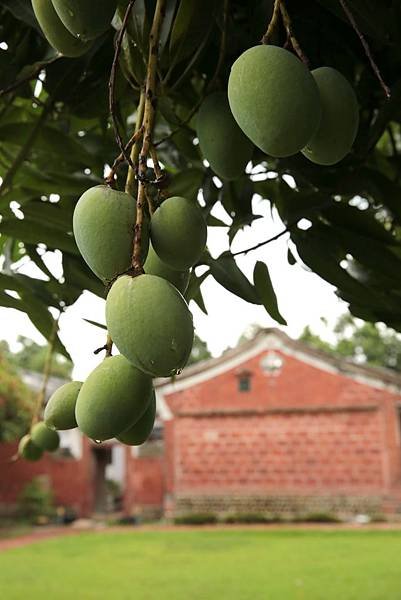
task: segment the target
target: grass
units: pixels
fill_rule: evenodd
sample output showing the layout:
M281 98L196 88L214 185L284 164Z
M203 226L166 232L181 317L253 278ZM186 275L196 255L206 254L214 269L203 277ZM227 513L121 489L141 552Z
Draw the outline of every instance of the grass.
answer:
M38 599L77 600L287 600L401 600L401 531L293 531L239 530L142 532L133 530L125 532L84 533L74 536L45 541L21 548L10 550L0 554L0 597L6 600Z

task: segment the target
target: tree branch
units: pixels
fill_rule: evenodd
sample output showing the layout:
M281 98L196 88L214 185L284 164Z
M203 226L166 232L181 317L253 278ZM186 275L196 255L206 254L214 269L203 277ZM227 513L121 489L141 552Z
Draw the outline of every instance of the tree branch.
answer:
M53 321L52 329L49 337L46 357L43 372L43 378L41 388L38 394L37 399L32 417L31 427L38 421L40 420L40 412L44 403L48 383L51 373L52 361L54 353L55 342L58 329L58 325L61 314L61 310L59 314Z
M296 53L302 62L309 68L309 61L307 57L303 51L298 41L293 32L291 20L287 10L284 3L284 0L281 0L280 5L280 9L285 29L293 47Z
M157 0L152 26L149 39L149 51L145 92L145 101L143 123L143 138L142 147L139 156L138 177L137 208L132 265L134 274L139 274L143 272L141 261L141 248L143 213L143 205L145 198L145 180L147 165L147 159L152 141L157 96L156 95L156 84L157 70L158 50L161 27L165 13L166 0Z
M266 32L261 39L261 43L265 45L268 44L276 27L278 22L278 18L280 14L280 6L281 0L275 0L274 5L272 16Z
M343 10L347 17L352 27L357 34L360 40L370 64L372 69L382 88L388 100L391 96L391 90L384 81L380 71L372 55L368 44L363 34L359 29L354 17L345 0L339 0Z

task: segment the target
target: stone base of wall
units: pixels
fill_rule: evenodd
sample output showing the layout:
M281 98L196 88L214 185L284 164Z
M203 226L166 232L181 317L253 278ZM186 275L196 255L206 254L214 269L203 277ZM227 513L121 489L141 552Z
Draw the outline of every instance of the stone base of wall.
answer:
M263 514L267 516L297 517L321 513L330 514L343 518L358 514L365 514L373 516L381 514L383 510L383 498L379 496L320 495L287 495L213 495L177 496L170 511L171 516L179 516L196 513L210 513L223 517L232 513L252 513Z

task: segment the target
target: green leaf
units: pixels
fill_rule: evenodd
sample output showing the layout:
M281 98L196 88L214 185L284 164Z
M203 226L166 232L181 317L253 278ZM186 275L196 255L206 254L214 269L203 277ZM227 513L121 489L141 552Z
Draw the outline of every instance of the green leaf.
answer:
M280 313L277 302L276 296L266 264L260 261L257 261L254 268L253 276L254 284L257 293L268 314L279 323L283 325L287 325L287 323Z
M83 318L83 320L90 324L107 331L107 326L103 324L97 322L86 318Z
M221 3L214 0L180 0L179 8L176 15L171 33L170 42L170 60L171 64L176 64L193 53L211 29L210 25L213 20L216 5Z
M184 295L188 303L193 300L206 315L208 314L205 306L202 293L200 288L203 281L207 278L210 272L209 270L205 271L201 276L197 276L194 270L192 270L188 286L186 291Z
M197 200L198 192L201 187L204 176L204 171L197 168L190 168L177 174L172 177L169 187L169 196L182 196L187 198Z
M233 256L230 252L225 252L216 259L209 259L208 263L210 267L211 274L217 282L229 291L250 303L257 304L262 304L253 285L249 281L238 267Z
M35 244L44 243L48 247L54 249L58 249L75 254L79 254L74 238L70 235L63 233L45 225L26 218L21 220L17 219L5 220L0 223L0 233L14 238L30 244Z
M35 140L34 147L36 152L58 156L59 160L79 166L89 166L93 165L93 158L73 136L65 134L55 127L45 125L40 128ZM10 123L0 126L0 138L3 143L7 143L10 147L14 146L23 146L36 125L36 122L20 123L18 122Z

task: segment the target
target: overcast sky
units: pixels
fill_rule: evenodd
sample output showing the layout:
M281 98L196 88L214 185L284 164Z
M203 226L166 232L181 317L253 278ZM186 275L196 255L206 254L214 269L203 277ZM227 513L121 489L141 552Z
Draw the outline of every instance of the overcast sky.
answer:
M273 284L276 291L280 310L289 325L281 328L292 337L298 337L305 325L310 325L316 331L324 331L319 320L324 316L333 324L337 317L346 310L346 305L335 296L334 288L315 275L299 265L290 266L287 261L287 235L279 240L237 259L238 265L251 280L255 260L262 260L268 265ZM223 288L209 276L201 288L209 316L205 315L191 302L196 331L200 337L206 341L212 354L217 356L228 346L234 346L240 336L249 325L256 323L265 327L277 326L262 307L246 303ZM76 303L65 312L60 321L60 336L74 360L74 378L83 379L99 362L102 357L93 355L93 350L105 343L105 335L103 331L86 323L82 318L87 318L104 323L104 302L90 293L84 293ZM274 235L284 229L279 217L270 218L270 203L254 197L254 212L263 216L237 235L232 246L233 252L250 246ZM1 328L1 338L7 340L15 350L17 337L20 333L44 344L43 339L25 315L15 310L0 308ZM228 248L227 229L212 227L208 233L208 245L213 258ZM217 205L213 211L215 216L227 221L224 211ZM48 264L57 270L57 260L50 254ZM33 274L32 267L21 272Z

